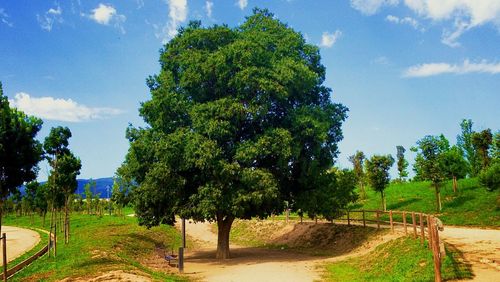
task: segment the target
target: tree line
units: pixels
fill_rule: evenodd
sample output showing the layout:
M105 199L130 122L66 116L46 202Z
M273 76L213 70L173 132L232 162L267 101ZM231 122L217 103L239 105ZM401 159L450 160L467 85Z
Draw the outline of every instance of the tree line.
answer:
M430 181L435 192L436 202L436 210L441 212L441 201L440 190L445 180L452 180L454 192L457 192L457 179L468 177L478 177L480 184L490 190L500 189L500 130L493 134L490 128L477 132L472 130L473 122L469 119L463 119L460 125L462 131L457 137L456 145L451 145L443 134L435 136L428 135L417 141L415 146L409 149L416 154L413 170L416 174L411 181ZM359 151L348 157L353 167L362 200L366 197L365 187L367 182L376 191L380 193L382 210L386 210L384 191L390 181L389 170L396 160L390 155L374 155L368 160L363 152ZM397 181L406 181L408 176L408 162L404 156L406 150L403 146L397 145L396 150L398 176Z

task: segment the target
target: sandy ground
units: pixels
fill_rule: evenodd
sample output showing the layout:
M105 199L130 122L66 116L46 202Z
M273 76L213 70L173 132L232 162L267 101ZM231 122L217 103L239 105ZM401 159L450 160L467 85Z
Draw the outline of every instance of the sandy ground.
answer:
M20 256L24 253L30 250L37 245L40 240L40 237L38 233L32 230L16 227L6 226L2 226L2 233L6 233L7 241L7 261L9 262L15 259ZM3 265L3 262L0 256L0 265ZM1 243L0 245L0 246L4 243Z
M259 248L251 248L231 245L231 259L224 261L219 261L215 259L215 248L217 241L217 236L211 231L211 227L209 223L186 223L186 233L193 239L202 244L206 248L199 250L186 250L185 274L202 281L216 281L220 282L231 281L316 281L321 280L321 272L319 267L326 262L331 262L365 254L373 250L376 246L389 241L401 235L388 234L383 236L379 236L373 240L367 242L350 253L330 258L314 256L292 252L285 250L275 250Z
M440 236L447 243L463 252L465 262L471 264L472 269L474 276L473 281L500 281L500 230L482 229L476 229L461 227L451 227L445 226L444 231L440 232Z

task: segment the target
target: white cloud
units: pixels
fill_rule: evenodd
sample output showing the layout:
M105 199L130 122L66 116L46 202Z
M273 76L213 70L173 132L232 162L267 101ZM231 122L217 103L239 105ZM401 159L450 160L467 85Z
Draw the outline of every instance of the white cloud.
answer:
M146 23L151 24L155 31L155 35L158 39L162 39L162 43L167 43L169 39L173 38L178 33L177 30L180 24L186 21L188 12L187 0L166 0L169 9L168 20L166 24L162 26L155 24L149 23L146 19Z
M136 0L137 5L137 9L142 9L140 8L144 7L144 0Z
M378 12L379 9L384 6L394 6L398 5L399 1L400 0L350 0L351 6L352 7L357 10L366 15L372 15Z
M246 8L248 4L248 0L238 0L237 4L240 9L242 10Z
M212 17L212 11L214 3L210 1L206 1L205 4L205 8L207 15L207 17L211 19Z
M42 15L37 14L37 18L38 22L39 23L41 28L49 32L52 30L54 23L62 23L63 21L62 14L62 10L60 6L59 5L55 8L51 8Z
M320 44L320 48L321 47L329 48L333 46L340 37L342 34L343 33L339 30L337 30L333 33L323 32L322 37Z
M123 27L123 23L126 21L126 17L122 14L118 14L116 9L113 6L100 3L98 7L92 10L90 15L88 17L96 22L96 23L104 25L108 25L112 23L114 27L118 28L122 33L126 33Z
M496 0L448 0L444 1L426 0L405 0L405 4L416 13L421 16L436 21L440 21L453 20L453 29L444 29L442 37L442 43L452 47L457 47L461 45L457 41L463 33L473 28L489 23L494 23L500 31L500 1Z
M13 23L12 22L8 20L9 16L5 11L4 9L0 9L0 22L1 22L6 25L10 27L13 27Z
M381 56L377 57L370 62L373 64L384 65L388 65L390 64L390 60L386 57L384 56Z
M396 16L392 15L388 15L385 19L387 19L385 20L392 23L399 24L408 25L412 27L416 30L423 32L426 30L420 26L419 22L415 19L410 17L406 17L400 18Z
M122 113L121 110L113 108L98 107L92 108L79 104L70 99L61 99L50 97L35 98L24 92L20 92L15 95L14 99L8 101L14 107L15 107L29 115L37 116L43 119L70 122L79 122L107 118Z
M500 74L500 63L489 63L484 60L480 62L476 63L472 63L468 60L466 60L460 65L453 65L446 63L432 63L422 64L410 67L403 73L403 77L426 77L444 74L460 74L479 73Z

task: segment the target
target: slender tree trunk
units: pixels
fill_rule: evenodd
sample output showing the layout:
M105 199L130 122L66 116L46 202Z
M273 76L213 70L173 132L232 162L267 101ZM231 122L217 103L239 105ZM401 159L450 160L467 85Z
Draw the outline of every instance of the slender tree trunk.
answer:
M383 191L381 191L381 198L382 210L385 211L386 211L386 205L385 196Z
M364 186L364 185L361 181L360 183L361 198L362 200L366 199L366 192Z
M3 211L3 202L4 204L3 200L0 200L0 237L1 235L2 229Z
M217 259L229 259L230 257L229 240L231 227L235 217L229 216L224 217L221 215L217 215L218 233L218 240L216 256Z
M457 193L457 180L456 176L453 176L453 189L454 193Z
M64 224L64 230L65 240L65 244L69 243L69 197L67 197L65 201L65 207Z
M435 185L436 201L437 212L440 212L442 207L441 206L440 189L438 185Z

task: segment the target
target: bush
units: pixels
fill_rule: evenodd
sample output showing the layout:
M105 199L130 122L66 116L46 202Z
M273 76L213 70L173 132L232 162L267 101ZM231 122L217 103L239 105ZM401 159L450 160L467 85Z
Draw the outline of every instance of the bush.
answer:
M479 183L486 188L491 191L498 189L500 189L500 162L497 162L493 164L488 168L482 171L479 175Z

